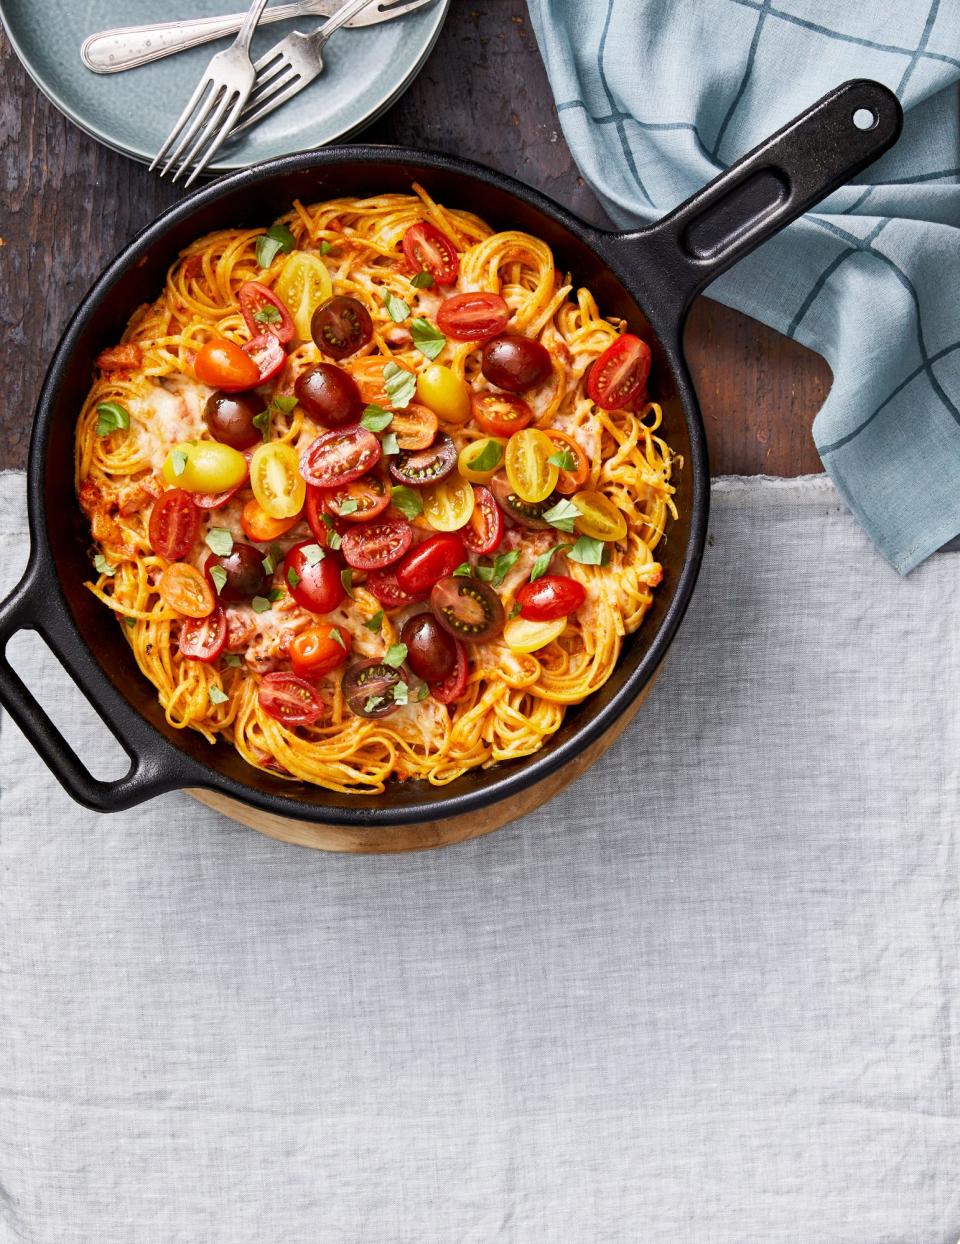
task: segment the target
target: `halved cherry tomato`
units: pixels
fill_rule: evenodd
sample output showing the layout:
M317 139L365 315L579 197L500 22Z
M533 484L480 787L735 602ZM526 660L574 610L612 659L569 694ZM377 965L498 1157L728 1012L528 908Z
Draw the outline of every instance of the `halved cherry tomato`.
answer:
M294 322L284 302L271 289L259 282L247 281L240 286L237 295L242 314L252 337L256 337L264 333L270 333L285 345L294 336Z
M425 598L427 590L413 594L404 591L399 584L393 568L387 570L373 571L368 574L364 586L386 609L403 608Z
M343 629L329 624L317 624L299 633L290 643L290 661L296 675L305 678L314 678L327 674L345 662L351 648L351 635Z
M324 511L331 516L352 524L369 522L379 517L389 506L392 490L390 483L377 475L366 475L339 488L323 491L322 502Z
M460 474L466 479L476 483L485 483L490 480L502 464L506 441L501 438L485 436L463 446L459 453L457 465ZM489 465L479 465L485 462Z
M595 404L605 409L620 409L626 407L644 389L651 366L651 352L646 343L634 334L623 334L596 359L591 368L587 384L587 394Z
M424 489L422 493L423 516L434 530L445 532L457 531L466 526L474 512L475 496L472 485L454 472L448 479Z
M440 704L449 704L460 698L466 688L468 673L468 660L465 647L459 640L453 639L456 646L456 661L454 667L443 680L429 684L431 694Z
M559 478L559 468L549 461L554 452L553 442L542 432L531 427L511 435L505 454L505 468L508 480L514 491L524 502L533 503L541 501L548 497L554 490Z
M266 514L275 519L285 519L298 516L304 505L306 486L298 468L299 464L295 450L288 444L281 442L269 442L259 446L254 452L250 464L250 482L255 498Z
M520 606L520 616L534 622L545 622L567 617L582 605L586 595L583 584L567 576L547 575L525 584L517 591L516 599Z
M438 285L455 285L459 272L459 257L451 240L431 223L423 220L405 231L402 245L405 257L412 272L426 270Z
M555 445L555 454L568 454L573 457L575 464L573 468L560 467L556 489L561 495L570 496L584 485L589 478L590 464L585 452L573 438L555 429L545 429L545 433Z
M614 541L622 539L626 534L627 526L625 517L620 509L602 493L593 491L576 493L571 499L572 503L580 512L580 516L575 521L575 527L582 534L601 541Z
M214 510L222 507L243 488L247 481L245 479L238 484L224 491L216 493L192 493L192 499L195 506L207 510Z
M203 618L211 614L216 606L216 601L212 587L205 577L192 565L181 562L174 562L165 568L157 584L157 590L164 602L183 615L192 618Z
M413 528L405 519L398 517L366 524L352 528L343 535L341 549L344 558L350 566L362 570L381 569L398 561L409 549L413 540Z
M275 286L275 293L289 307L297 338L305 342L311 340L311 322L314 311L332 296L332 284L328 269L318 257L301 251L293 251L286 260Z
M472 395L472 417L482 431L493 437L507 437L527 427L533 419L533 412L523 399L509 394L489 391Z
M281 671L266 674L262 679L258 691L259 705L268 715L285 725L306 725L316 721L323 713L323 702L317 690L310 683L294 674Z
M282 567L283 578L295 600L304 608L316 613L328 613L337 607L346 596L341 577L341 564L329 551L317 561L316 551L312 549L314 541L305 541L291 547L286 554ZM304 551L311 548L310 554Z
M257 363L237 344L227 339L214 338L203 345L197 353L194 362L195 376L204 384L230 392L249 389L259 384L260 369Z
M346 672L341 683L343 697L354 714L370 719L384 717L395 711L398 706L394 694L394 689L404 678L404 672L377 659L355 662Z
M491 479L491 487L498 504L510 518L520 525L532 529L547 529L550 525L542 516L559 501L559 494L552 494L540 502L530 503L523 501L516 493L503 473L498 473Z
M552 621L536 622L517 616L508 621L504 627L503 638L511 650L520 653L528 653L536 651L558 638L563 632L566 626L566 618L560 618Z
M438 430L438 416L429 408L418 403L412 403L404 409L395 411L388 429L396 435L398 445L401 450L410 451L425 449L431 445Z
M154 503L149 520L149 541L154 552L171 561L181 560L189 553L198 536L201 522L201 515L188 492L180 488L173 488L165 491Z
M474 486L475 504L469 523L460 531L462 538L469 552L482 556L495 552L502 540L504 527L502 514L491 491L484 486Z
M460 536L454 533L442 533L429 538L408 552L396 570L397 582L401 590L413 597L421 595L429 591L438 580L449 575L467 559L466 547Z
M228 630L226 616L223 610L218 604L211 614L203 618L190 618L182 624L178 642L179 652L183 656L204 662L212 662L218 657L226 644Z
M311 319L311 335L318 348L330 357L338 360L353 354L373 338L372 318L363 303L350 295L338 295L329 299L316 308Z
M277 539L291 529L299 520L299 513L284 519L275 518L266 512L254 496L244 505L241 515L241 526L249 539L258 543L268 543Z
M430 602L431 608L441 625L456 638L473 643L484 642L499 635L504 626L504 610L499 595L489 584L471 576L448 575L435 584L431 591Z
M457 460L456 448L450 436L441 431L429 448L417 451L402 451L389 459L389 471L394 480L403 485L420 488L439 483L454 471Z
M467 341L482 341L502 333L510 317L510 310L504 299L498 294L479 292L469 292L451 296L442 303L437 313L437 326L447 337Z
M286 362L286 354L278 338L271 333L265 332L253 338L242 347L258 368L258 375L254 385L263 385L276 377L282 370Z
M308 445L300 457L300 471L307 483L322 488L334 488L357 479L375 465L381 456L381 445L376 436L366 428L357 425L342 429L333 429L321 435Z
M163 463L162 474L168 484L191 493L216 494L233 489L243 484L247 477L248 465L247 459L236 449L212 440L181 442L172 448Z

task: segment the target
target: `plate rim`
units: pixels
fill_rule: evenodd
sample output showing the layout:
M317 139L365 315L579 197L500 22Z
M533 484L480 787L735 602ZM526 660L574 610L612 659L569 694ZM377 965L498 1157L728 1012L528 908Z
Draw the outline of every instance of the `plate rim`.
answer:
M420 55L400 82L377 101L353 124L346 126L334 135L320 141L245 160L235 159L218 160L204 171L203 179L247 168L255 164L303 151L314 150L350 138L375 121L403 95L420 73L437 43L453 0L434 0L435 24ZM145 165L151 162L155 154L120 142L82 119L41 76L12 31L8 17L9 0L0 0L0 24L18 60L37 89L61 115L85 134L108 149Z

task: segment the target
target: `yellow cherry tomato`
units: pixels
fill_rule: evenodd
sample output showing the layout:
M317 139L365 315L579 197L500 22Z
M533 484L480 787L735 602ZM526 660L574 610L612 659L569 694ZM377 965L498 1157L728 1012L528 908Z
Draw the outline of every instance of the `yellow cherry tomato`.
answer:
M505 470L513 491L525 502L534 503L544 500L555 490L559 476L559 468L548 460L555 454L554 444L543 432L531 427L512 434L508 442L505 455Z
M298 514L304 505L306 490L305 481L300 473L298 456L289 444L278 442L271 442L261 445L255 450L250 465L250 483L256 500L266 514L275 519L286 519Z
M471 485L456 473L445 480L421 490L423 515L433 529L443 532L457 531L469 522L475 507L475 494Z
M567 621L565 617L549 621L537 622L518 616L506 622L503 632L503 639L511 650L520 653L530 653L542 648L560 636L566 627Z
M584 491L576 494L570 498L573 505L580 511L580 515L575 521L576 530L582 534L601 541L614 541L622 539L626 534L627 526L625 517L618 507L603 494L595 491Z
M180 443L169 452L163 464L162 471L165 481L170 485L194 493L218 493L227 491L243 482L247 473L247 461L239 451L225 444L211 440Z
M507 443L503 438L485 436L464 446L460 451L458 458L458 472L467 480L477 483L485 483L489 481L502 464L504 450Z
M437 414L439 418L449 423L460 424L465 422L471 415L471 403L468 389L464 382L447 366L440 364L432 364L419 373L417 380L417 395L419 400Z
M275 293L288 308L293 319L297 337L302 341L311 341L311 317L317 307L332 297L332 281L327 267L317 256L301 251L294 251L287 259L273 289Z

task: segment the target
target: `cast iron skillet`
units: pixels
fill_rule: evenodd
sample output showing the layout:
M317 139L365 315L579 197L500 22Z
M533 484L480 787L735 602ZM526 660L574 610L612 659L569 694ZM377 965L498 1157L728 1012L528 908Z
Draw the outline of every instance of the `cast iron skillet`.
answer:
M595 229L514 180L458 159L387 147L344 146L283 158L222 178L169 210L126 247L88 293L56 349L38 402L28 468L31 551L25 577L0 607L0 700L66 789L80 803L104 813L129 807L162 792L185 787L210 788L277 815L355 827L412 823L463 814L500 801L556 770L613 724L642 691L665 656L695 587L706 533L709 479L703 424L682 354L682 329L691 300L716 276L865 167L895 142L903 120L898 100L885 86L867 80L844 83L658 223L637 231L613 233ZM443 789L422 782L392 783L380 797L343 796L253 770L227 744L211 747L198 733L168 728L151 685L140 673L119 628L82 584L90 577L89 528L73 497L74 424L99 350L116 341L135 307L156 297L176 252L201 235L222 227L263 225L287 209L292 201L408 190L415 179L445 205L475 210L496 228L517 228L542 237L554 249L558 267L592 289L604 313L621 315L654 346L653 394L664 408L664 438L684 459L677 498L680 516L660 551L666 575L650 615L624 648L615 673L602 689L568 713L563 726L537 755L466 775ZM94 779L6 660L8 638L24 627L39 632L129 753L131 769L116 783Z

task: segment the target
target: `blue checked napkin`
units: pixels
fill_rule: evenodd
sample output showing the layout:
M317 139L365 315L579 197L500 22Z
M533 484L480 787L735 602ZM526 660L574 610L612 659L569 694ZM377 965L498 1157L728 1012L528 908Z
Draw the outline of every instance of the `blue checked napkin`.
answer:
M960 531L960 136L956 83L960 73L960 5L954 0L880 0L867 6L842 0L709 0L680 4L660 0L528 0L567 141L581 170L618 224L655 220L836 85L850 78L873 77L897 92L906 114L903 136L891 152L710 287L709 295L763 321L824 355L834 372L833 386L812 430L826 470L883 555L904 575Z

